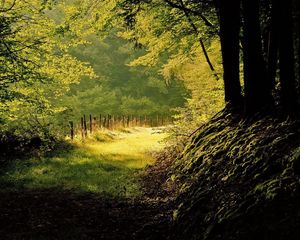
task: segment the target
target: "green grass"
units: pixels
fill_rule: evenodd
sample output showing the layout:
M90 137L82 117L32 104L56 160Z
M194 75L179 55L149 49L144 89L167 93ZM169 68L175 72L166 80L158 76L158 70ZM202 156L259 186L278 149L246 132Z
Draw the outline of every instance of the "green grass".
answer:
M147 153L163 148L162 140L167 136L152 129L143 128L135 129L130 132L99 132L94 135L83 143L76 141L74 144L74 149L57 152L52 154L53 156L40 159L32 159L24 161L15 161L0 175L0 182L1 188L24 189L41 189L56 188L64 190L69 190L77 192L87 192L100 193L115 196L133 197L139 195L139 185L135 178L135 173L150 164L154 164L154 159Z

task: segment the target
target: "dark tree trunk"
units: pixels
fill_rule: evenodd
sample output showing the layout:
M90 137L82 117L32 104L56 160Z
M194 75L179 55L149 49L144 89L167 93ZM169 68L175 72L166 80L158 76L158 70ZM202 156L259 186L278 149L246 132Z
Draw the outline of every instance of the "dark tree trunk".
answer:
M298 0L294 0L294 8L295 22L294 26L295 32L295 37L296 45L295 43L296 49L295 49L297 64L297 84L298 96L298 100L300 100L300 1Z
M240 0L231 0L230 4L225 0L215 0L216 6L218 11L220 23L220 36L222 52L224 74L225 96L225 100L228 105L234 109L239 109L243 104L242 100L241 89L239 74L239 43L240 21Z
M297 50L298 56L298 97L300 101L300 0L298 3L297 13L298 15L297 19L298 33L297 32L298 36L298 52Z
M283 108L287 114L292 115L297 114L298 110L296 86L295 73L294 69L295 65L294 57L293 38L293 31L292 4L292 0L287 0L283 1L273 1L275 7L277 3L280 10L279 23L279 32L280 30L279 39L279 52L280 72L281 94L281 99Z
M263 58L260 24L259 19L259 0L242 0L243 7L244 21L244 69L245 91L245 99L246 115L252 115L265 109L272 104L271 91L270 87L268 83L266 71L266 65Z
M269 35L268 54L267 75L268 82L269 86L270 89L274 89L275 87L276 69L277 71L278 59L279 35L278 22L279 20L277 16L278 16L279 10L277 6L272 5L271 16L270 31Z

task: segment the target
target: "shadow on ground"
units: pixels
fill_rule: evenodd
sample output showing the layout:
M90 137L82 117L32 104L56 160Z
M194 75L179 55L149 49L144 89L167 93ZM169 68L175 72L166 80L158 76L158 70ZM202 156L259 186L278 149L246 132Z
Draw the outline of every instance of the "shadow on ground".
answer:
M166 214L167 205L153 201L147 201L139 199L131 200L123 198L109 198L94 194L75 194L71 192L55 190L57 189L45 190L39 189L14 192L0 192L0 233L1 239L98 239L108 240L113 239L117 240L128 239L139 239L143 240L150 239L165 239L168 234L168 224L170 219L169 214Z
M0 171L0 238L9 240L20 239L24 240L57 239L67 240L71 239L130 240L147 240L166 239L168 235L168 228L171 217L167 201L146 196L147 190L137 174L149 164L153 163L154 159L144 152L153 149L153 144L157 150L161 146L158 142L163 136L158 134L154 135L150 129L127 135L123 139L118 138L107 142L91 140L83 144L78 143L68 150L59 150L46 157L12 161ZM151 174L148 186L152 188L155 174Z

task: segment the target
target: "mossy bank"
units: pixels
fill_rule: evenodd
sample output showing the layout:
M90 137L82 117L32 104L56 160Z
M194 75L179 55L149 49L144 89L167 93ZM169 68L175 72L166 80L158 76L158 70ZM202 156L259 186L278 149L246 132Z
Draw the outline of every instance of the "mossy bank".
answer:
M180 188L173 212L174 226L173 236L169 239L209 239L213 240L220 239L250 239L290 239L299 239L300 229L300 209L299 205L300 195L300 120L284 120L272 117L265 117L260 120L249 120L241 121L233 115L222 112L215 117L190 137L184 150L169 169L169 175L173 182L180 185Z

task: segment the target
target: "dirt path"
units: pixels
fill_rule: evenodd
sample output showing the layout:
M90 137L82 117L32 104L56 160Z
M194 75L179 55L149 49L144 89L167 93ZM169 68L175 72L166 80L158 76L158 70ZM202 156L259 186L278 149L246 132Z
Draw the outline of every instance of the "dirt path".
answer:
M113 239L117 240L124 239L165 239L168 234L168 225L170 218L170 213L167 212L168 206L160 202L139 200L133 201L122 199L112 199L100 197L96 195L76 195L67 192L49 191L28 191L22 192L0 193L0 233L1 239L106 239Z
M58 173L47 171L40 175L30 178L28 174L29 170L38 166L29 162L24 168L19 166L16 182L16 186L6 187L0 191L0 239L103 239L107 240L138 239L142 240L151 239L167 239L171 217L170 207L168 202L161 199L152 199L143 195L142 192L149 192L154 189L141 189L139 194L134 193L135 196L118 194L115 190L107 193L96 191L82 191L86 188L73 189L78 185L74 184L71 190L64 186L70 186L63 181L59 183L64 177L58 178L58 184L50 184L42 179L47 179L57 176ZM142 169L147 164L154 161L147 155L142 155L146 151L160 148L158 141L162 137L152 130L144 130L134 134L122 134L117 137L117 142L112 142L97 143L93 141L85 145L84 153L92 153L89 158L85 158L77 152L78 158L65 162L70 164L80 160L97 162L99 169L99 162L106 164L108 159L102 156L109 156L111 166L123 166L126 170L122 171L118 170L111 176L122 173L127 177L131 177L132 171L136 172L136 169ZM124 181L117 184L137 184L137 181L129 182ZM153 174L146 180L151 182L156 176ZM88 169L77 169L90 171L95 166L91 164ZM44 169L52 161L48 160L43 166ZM57 160L58 156L53 156L51 160ZM91 179L89 183L100 183ZM112 168L102 168L110 172ZM151 188L151 183L144 185ZM103 190L103 187L93 188ZM79 176L76 181L82 180ZM14 176L11 170L10 176ZM3 187L5 182L1 181Z

